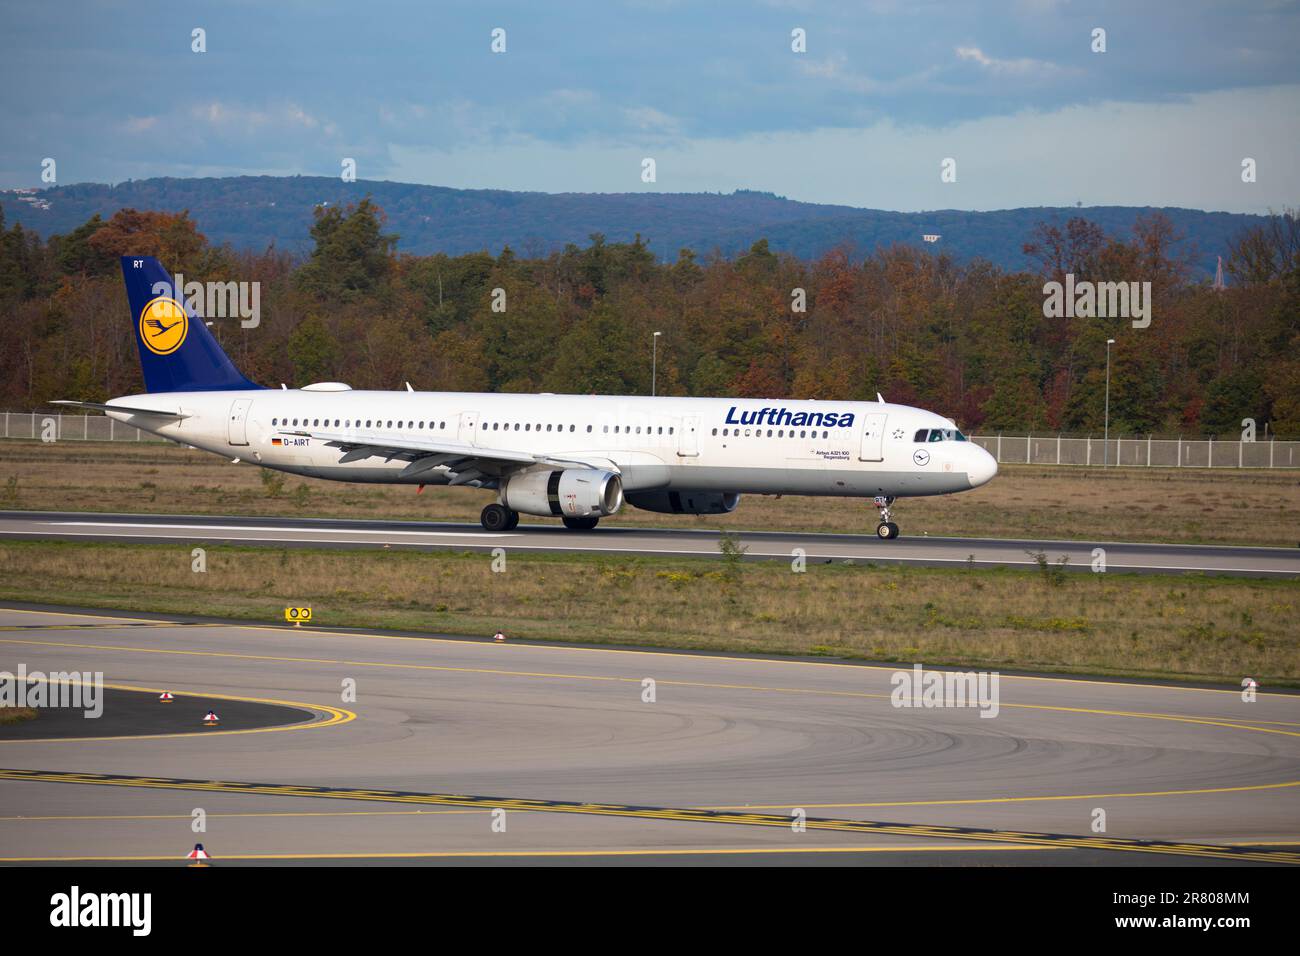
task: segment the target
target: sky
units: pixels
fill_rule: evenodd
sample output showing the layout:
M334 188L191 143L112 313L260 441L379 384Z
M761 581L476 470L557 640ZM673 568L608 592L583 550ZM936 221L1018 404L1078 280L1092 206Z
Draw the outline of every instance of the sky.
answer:
M1162 205L1256 213L1300 205L1300 2L1175 0L950 2L946 0L700 0L422 2L73 0L65 3L7 5L0 23L0 187L41 186L42 160L55 159L56 183L113 182L157 176L340 175L344 158L355 159L357 177L459 187L566 192L678 192L764 190L799 200L903 211L1057 205ZM1242 182L1242 162L1254 160L1255 182ZM954 160L955 182L941 179L945 159ZM203 29L206 52L193 52L195 29ZM654 182L642 180L645 159L654 159ZM795 30L804 31L805 51L793 50ZM1097 29L1104 30L1105 52L1095 52Z

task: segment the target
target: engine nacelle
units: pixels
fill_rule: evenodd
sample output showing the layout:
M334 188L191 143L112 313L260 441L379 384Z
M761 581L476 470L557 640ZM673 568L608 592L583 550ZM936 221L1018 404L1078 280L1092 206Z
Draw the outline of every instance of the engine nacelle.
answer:
M740 493L718 492L659 491L631 492L625 497L629 503L638 508L654 512L676 514L725 514L734 511L740 500Z
M622 479L618 474L607 471L580 468L563 470L526 472L509 478L500 488L501 503L514 511L541 516L583 517L612 515L621 508L623 501Z

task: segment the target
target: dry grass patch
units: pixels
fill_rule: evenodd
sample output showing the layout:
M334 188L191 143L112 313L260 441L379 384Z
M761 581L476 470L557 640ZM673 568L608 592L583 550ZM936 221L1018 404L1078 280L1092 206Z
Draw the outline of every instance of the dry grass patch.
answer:
M1051 571L879 568L868 565L814 565L795 575L786 563L644 558L608 560L590 556L510 555L506 573L492 574L490 556L449 552L285 550L209 547L206 574L190 571L190 546L0 542L0 597L43 602L281 621L284 606L309 603L319 624L489 635L500 626L516 637L560 640L1109 674L1157 675L1233 681L1250 674L1267 684L1300 683L1300 641L1294 627L1300 592L1294 583L1243 579L1070 573L1054 584Z
M37 718L37 712L34 708L6 706L0 706L0 726L16 724Z

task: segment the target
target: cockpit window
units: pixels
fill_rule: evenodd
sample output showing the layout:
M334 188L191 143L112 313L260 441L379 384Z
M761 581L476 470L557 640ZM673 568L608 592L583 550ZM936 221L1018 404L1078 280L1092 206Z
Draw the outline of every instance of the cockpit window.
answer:
M919 442L931 442L952 441L965 442L970 440L957 429L922 429L917 432L914 441Z

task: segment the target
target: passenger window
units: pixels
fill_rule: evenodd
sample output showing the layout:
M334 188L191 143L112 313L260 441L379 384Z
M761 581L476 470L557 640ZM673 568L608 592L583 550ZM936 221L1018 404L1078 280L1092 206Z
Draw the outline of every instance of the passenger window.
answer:
M669 429L669 433L671 436L674 432L673 426L672 428L670 425Z
M589 424L586 428L587 433L591 433L593 429L593 426Z

